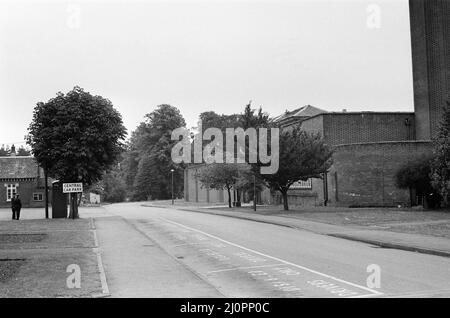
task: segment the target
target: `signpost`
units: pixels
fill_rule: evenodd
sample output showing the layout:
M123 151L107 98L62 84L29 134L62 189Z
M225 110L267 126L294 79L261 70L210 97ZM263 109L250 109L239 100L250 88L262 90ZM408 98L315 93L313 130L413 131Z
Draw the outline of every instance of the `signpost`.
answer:
M63 193L78 193L83 192L83 184L81 183L63 183Z
M82 193L83 191L83 184L81 183L63 183L63 193L70 193L70 198L72 210L72 218L75 219L75 214L76 209L75 205L77 204L76 199L76 195L72 195L75 193Z

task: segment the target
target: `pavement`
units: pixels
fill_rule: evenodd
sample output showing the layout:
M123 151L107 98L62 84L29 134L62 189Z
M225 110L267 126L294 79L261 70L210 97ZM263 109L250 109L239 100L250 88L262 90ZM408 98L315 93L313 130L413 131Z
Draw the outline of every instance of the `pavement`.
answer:
M450 257L450 239L417 234L405 233L400 233L360 226L342 226L329 224L301 219L296 218L295 215L284 215L280 216L272 215L262 215L249 209L249 212L232 211L228 211L225 206L223 210L215 206L196 206L185 207L179 206L171 206L168 202L166 205L146 203L142 206L153 207L163 207L202 213L206 213L271 224L309 231L314 233L376 245L385 248L391 248L415 252L446 257Z

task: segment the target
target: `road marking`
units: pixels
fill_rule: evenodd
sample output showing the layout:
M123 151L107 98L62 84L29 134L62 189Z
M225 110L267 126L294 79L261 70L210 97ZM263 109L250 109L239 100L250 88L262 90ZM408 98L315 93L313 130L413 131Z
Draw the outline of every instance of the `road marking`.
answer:
M92 219L92 223L94 230L93 229L94 234L94 238L96 247L92 249L95 254L96 252L99 273L102 289L102 296L109 296L110 294L106 278L106 276L102 261L101 253L100 253L97 235L97 232L95 224L95 220Z
M306 271L340 282L357 288L362 289L371 293L378 296L383 295L383 293L364 286L353 283L315 270L296 264L276 257L268 255L246 247L240 245L223 239L221 238L205 232L182 224L169 220L165 218L161 217L161 219L169 223L174 224L186 229L197 232L230 245L259 255L288 265L293 266ZM373 296L371 295L359 295L361 297Z
M254 266L242 267L238 267L227 269L218 270L212 271L207 272L207 274L225 272L230 271L241 270L258 268L262 268L278 266L285 265L284 263L276 263L278 264L264 265Z
M173 248L178 247L192 245L203 245L206 243L182 243L184 244L170 245L169 248Z

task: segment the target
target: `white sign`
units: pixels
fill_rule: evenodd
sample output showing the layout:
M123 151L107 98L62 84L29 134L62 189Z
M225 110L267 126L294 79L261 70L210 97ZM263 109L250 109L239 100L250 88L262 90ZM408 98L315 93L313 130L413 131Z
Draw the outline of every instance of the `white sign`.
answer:
M83 192L83 184L81 183L63 183L63 193L76 193Z

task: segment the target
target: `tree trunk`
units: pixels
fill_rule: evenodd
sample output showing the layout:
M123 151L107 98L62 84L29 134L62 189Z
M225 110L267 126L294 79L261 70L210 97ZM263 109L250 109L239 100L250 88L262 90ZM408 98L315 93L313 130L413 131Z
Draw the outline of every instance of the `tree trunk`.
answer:
M232 208L231 193L230 187L227 187L228 197L229 208Z
M283 190L285 191L281 191L283 199L283 202L284 210L289 210L288 203L288 195L287 190Z
M69 218L73 219L77 219L78 217L78 210L77 197L77 193L70 193L69 200L70 205L70 209Z
M413 192L411 187L409 187L410 204L411 207L415 206L414 205L413 196Z

